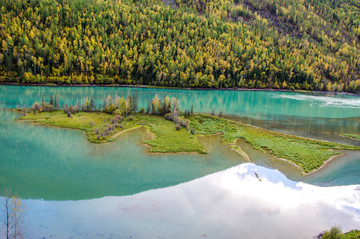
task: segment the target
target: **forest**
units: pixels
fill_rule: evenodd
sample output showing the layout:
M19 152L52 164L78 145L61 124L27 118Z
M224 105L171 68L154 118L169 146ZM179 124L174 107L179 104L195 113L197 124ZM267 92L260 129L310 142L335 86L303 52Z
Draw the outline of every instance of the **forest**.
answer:
M301 0L167 0L163 1L152 0L3 0L0 3L0 82L6 82L42 84L108 84L203 88L243 88L336 91L360 92L360 1Z

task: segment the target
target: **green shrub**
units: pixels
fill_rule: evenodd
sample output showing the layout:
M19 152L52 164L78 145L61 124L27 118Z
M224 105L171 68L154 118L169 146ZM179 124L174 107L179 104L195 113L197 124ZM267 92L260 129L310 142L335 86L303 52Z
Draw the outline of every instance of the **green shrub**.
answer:
M342 233L342 231L340 227L337 227L335 226L331 228L330 231L326 231L321 234L320 234L318 238L325 239L341 239L343 238Z

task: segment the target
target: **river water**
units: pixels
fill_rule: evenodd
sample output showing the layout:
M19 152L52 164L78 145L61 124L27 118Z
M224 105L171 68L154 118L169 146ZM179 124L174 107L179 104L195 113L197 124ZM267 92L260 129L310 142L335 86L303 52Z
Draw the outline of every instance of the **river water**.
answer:
M295 169L269 155L264 154L242 145L256 164L249 164L223 144L219 136L202 138L201 142L208 151L208 155L190 154L149 154L146 147L141 143L147 136L141 129L125 134L112 143L98 145L89 143L81 131L47 127L16 121L18 114L5 110L10 108L29 107L36 101L41 102L42 97L49 101L51 95L58 95L62 104L73 104L91 95L100 107L106 96L137 94L140 106L146 107L147 101L157 94L161 97L167 95L180 99L182 109L190 109L192 104L195 112L222 113L231 118L258 126L286 133L344 143L359 145L359 142L342 138L339 133L360 133L360 97L345 95L304 94L288 92L256 91L221 91L91 87L44 87L0 86L0 187L9 187L26 201L27 211L25 233L28 238L120 238L184 238L223 237L236 238L240 235L252 238L306 238L338 223L346 230L354 228L359 221L360 201L358 187L360 183L360 152L345 152L345 157L336 160L314 175L304 177ZM314 215L299 219L297 215L305 206L314 209ZM270 189L281 193L281 198L268 197ZM274 223L284 224L269 234ZM264 229L257 232L255 226L259 226ZM261 182L253 175L258 172ZM231 177L235 180L221 180ZM289 237L295 231L297 236Z

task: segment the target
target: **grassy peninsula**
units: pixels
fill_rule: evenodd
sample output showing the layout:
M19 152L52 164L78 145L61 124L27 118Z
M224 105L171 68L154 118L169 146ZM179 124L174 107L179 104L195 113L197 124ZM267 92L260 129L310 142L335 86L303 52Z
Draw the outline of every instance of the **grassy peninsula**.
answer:
M156 96L149 102L147 110L143 108L137 111L137 101L135 96L127 99L117 96L113 99L109 96L105 99L102 111L93 108L92 100L85 99L81 106L64 106L62 111L56 108L60 108L56 100L49 100L52 104L43 102L43 104L35 103L31 109L18 110L25 114L18 120L25 120L44 125L76 129L85 131L89 141L93 143L102 143L114 141L122 133L140 127L146 127L154 138L143 142L150 146L149 152L169 153L190 152L207 153L198 140L197 136L203 136L221 134L225 142L236 148L236 139L243 139L255 149L270 153L279 158L284 159L297 166L305 173L309 173L319 168L333 156L340 154L340 150L360 150L360 147L304 138L275 132L226 119L219 116L203 114L194 114L191 110L183 112L177 99L168 97L161 100Z
M77 129L85 131L89 141L93 143L102 143L111 142L122 133L143 126L147 128L155 137L149 140L143 142L151 146L150 152L175 153L178 152L194 152L205 153L205 151L197 139L195 135L193 135L184 128L177 130L176 129L173 122L166 120L161 116L141 114L139 113L124 118L119 128L117 124L107 136L107 134L100 138L97 138L97 131L112 126L112 120L115 116L102 112L81 112L74 114L72 118L67 116L64 112L60 111L49 112L45 112L38 114L29 113L25 116L21 117L20 120L25 120L50 126Z

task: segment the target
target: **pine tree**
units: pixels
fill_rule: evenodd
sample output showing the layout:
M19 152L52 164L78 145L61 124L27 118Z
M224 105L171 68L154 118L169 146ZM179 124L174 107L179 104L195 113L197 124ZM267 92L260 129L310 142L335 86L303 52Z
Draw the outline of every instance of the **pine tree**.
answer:
M52 95L50 98L50 105L54 106L54 102L53 97Z
M58 109L59 107L57 96L55 94L54 105L54 109Z
M95 103L93 97L94 96L91 96L90 103L90 110L92 111L96 110L95 107L96 109Z

